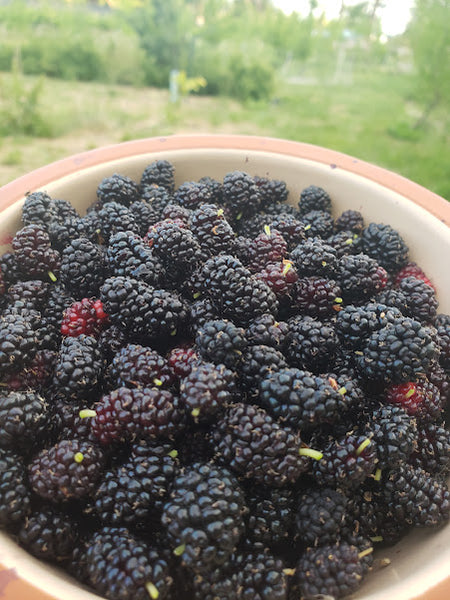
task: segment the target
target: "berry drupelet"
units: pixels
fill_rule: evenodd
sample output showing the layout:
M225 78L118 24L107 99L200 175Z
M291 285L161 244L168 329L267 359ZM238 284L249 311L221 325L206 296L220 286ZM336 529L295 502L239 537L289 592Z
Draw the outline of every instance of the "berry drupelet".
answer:
M373 223L370 223L363 231L361 235L362 245L363 252L374 259L389 272L395 272L407 264L409 249L400 234L389 225Z
M173 482L169 498L163 507L162 523L166 530L170 546L180 558L183 565L196 572L208 572L216 566L224 564L235 550L244 531L244 516L247 511L244 494L236 480L227 469L208 463L195 463L188 467L184 467Z
M65 309L61 325L61 335L75 337L84 334L95 337L99 336L101 331L108 325L108 315L104 312L102 303L99 299L91 298L84 298Z
M61 502L73 499L78 499L86 497L93 493L105 465L105 456L99 446L88 441L77 439L60 440L55 445L43 450L32 459L28 466L28 474L31 487L38 496L53 502Z
M234 171L226 174L223 180L222 193L224 207L229 210L233 219L239 220L245 216L245 218L257 212L260 206L261 196L259 189L252 176L247 173L240 171Z
M162 551L135 537L125 527L103 527L94 534L86 544L85 557L85 566L88 576L88 582L99 594L112 600L169 600L172 581L168 562Z
M263 344L249 345L244 352L242 358L241 367L239 371L239 381L241 389L250 397L254 397L258 395L259 386L261 381L267 374L275 372L288 366L285 357L281 351L271 346L267 346Z
M62 252L62 256L60 274L60 281L65 287L68 293L72 294L78 301L85 297L96 297L105 277L104 253L102 247L85 238L77 238L70 243Z
M317 483L321 486L346 489L358 487L375 469L378 460L376 447L373 441L364 435L349 433L340 439L332 440L321 449L323 457L313 463L313 475Z
M196 348L203 359L217 364L221 363L231 369L235 369L241 361L242 353L246 348L248 343L246 338L245 329L236 326L230 321L223 319L208 321L198 328L195 340Z
M446 484L434 478L423 469L406 464L399 467L387 473L385 478L383 490L385 499L389 508L398 520L414 526L427 527L436 527L449 520L450 512L450 495Z
M172 444L155 445L143 440L137 440L132 446L130 457L124 462L105 472L95 491L91 510L96 514L102 523L117 526L130 527L140 531L150 531L160 516L159 512L168 494L170 486L178 470L178 460Z
M288 320L289 331L286 337L285 354L289 363L294 366L312 371L314 373L322 373L330 369L336 356L339 342L333 327L310 316L295 316Z
M338 262L336 250L319 238L313 238L296 246L290 253L290 258L294 264L300 276L317 276L332 277L335 273Z
M197 351L193 345L184 344L175 347L170 350L167 355L167 359L169 366L177 378L181 379L187 376L191 372L194 365L200 358Z
M340 533L345 521L349 499L344 493L327 487L321 488L311 488L301 494L298 499L298 505L295 517L296 532L299 537L300 541L310 547L315 546L321 546L335 543L338 539Z
M41 278L48 280L56 275L60 268L61 258L59 252L51 247L50 239L45 229L38 225L34 224L30 224L19 230L15 235L12 241L12 245L21 275L27 279L36 279Z
M364 220L362 215L359 211L351 210L346 210L338 216L335 220L334 226L336 231L349 231L356 234L360 235L364 228Z
M418 426L417 436L416 440L417 444L415 451L410 457L410 461L414 466L419 467L431 474L438 476L448 474L450 470L450 431L442 425L434 423L423 423Z
M284 212L270 214L270 218L267 222L271 230L277 230L284 238L290 251L294 249L298 245L302 243L306 240L305 225L302 221L298 220L295 215Z
M392 385L386 388L385 399L389 404L400 406L410 415L416 418L418 422L428 422L438 420L444 407L441 398L439 388L424 378L417 382L409 382L401 384Z
M281 423L285 423L294 429L303 431L312 429L325 422L333 423L348 409L348 403L345 387L339 387L334 380L330 381L326 376L320 376L295 368L283 368L268 374L260 381L258 403L277 419Z
M333 219L329 213L321 210L312 210L307 213L302 215L301 218L304 225L304 231L307 238L313 238L318 237L322 239L325 239L329 237L333 234Z
M37 558L54 563L65 562L70 558L75 546L78 541L78 531L77 524L69 515L58 510L51 506L43 506L38 508L29 515L18 533L18 541L20 545Z
M18 392L0 393L0 448L12 450L21 454L28 454L41 443L48 430L50 421L48 404L44 397L33 391L16 391Z
M386 286L388 277L385 269L378 264L375 260L363 254L345 255L339 261L336 272L336 278L341 287L343 299L347 302L357 302L366 301L381 291Z
M104 365L103 357L99 349L98 340L92 336L81 334L76 337L66 337L62 341L56 361L52 385L54 396L67 401L85 399L94 396L101 381Z
M168 221L164 221L150 228L146 238L147 242L157 256L167 265L174 266L192 272L205 257L199 242L191 231L172 222Z
M338 312L335 329L341 342L347 347L355 349L361 348L373 332L378 331L390 324L394 324L403 318L402 314L396 307L389 307L380 303L368 303L361 306L348 305Z
M361 375L371 380L384 380L388 383L399 383L416 380L424 376L438 358L439 351L433 339L432 331L428 327L423 327L421 323L406 317L402 319L398 319L392 324L372 333L356 357L356 364Z
M105 255L106 267L109 275L114 276L127 276L142 280L146 283L158 287L164 283L165 275L165 269L162 262L148 245L137 233L130 231L123 231L115 234L110 239Z
M422 280L424 282L434 289L436 288L431 281L427 276L423 270L414 262L410 262L400 269L396 275L394 282L395 286L398 287L403 279L411 277Z
M167 360L156 351L151 348L136 344L127 344L118 351L108 369L107 375L111 390L120 387L136 388L155 387L159 387L169 389L175 384L176 377Z
M247 493L247 502L249 509L249 513L247 519L247 535L252 544L257 544L275 549L279 548L291 539L295 512L295 494L293 490L289 488L271 488L269 489L252 486Z
M223 210L216 205L212 204L202 204L197 209L192 211L189 224L191 230L199 242L202 249L208 256L220 254L233 254L235 247L235 233L223 214Z
M294 286L298 279L297 271L292 262L287 260L284 260L279 262L266 264L262 269L255 273L255 277L265 283L272 291L283 306L289 299Z
M103 396L94 406L95 415L92 419L91 427L94 434L103 446L107 446L115 442L124 442L138 438L144 437L149 440L172 439L184 430L186 425L186 417L184 408L178 398L169 391L158 388L135 388L131 389L123 387Z
M438 302L434 288L422 280L415 277L403 277L398 286L398 291L404 295L406 303L407 309L404 314L422 322L429 323L433 323L437 313Z
M217 422L213 431L213 439L219 459L233 471L245 479L271 487L282 487L289 483L294 483L309 466L309 462L299 452L302 443L297 432L277 423L264 409L254 405L239 403L235 403L226 408L224 413Z
M291 306L303 315L308 315L321 318L334 315L341 310L343 301L341 287L336 281L319 277L310 277L306 278L300 278L294 285L291 294Z
M162 340L167 336L175 336L178 330L182 328L187 318L187 309L185 303L175 294L162 289L156 289L142 281L127 277L118 276L106 279L100 290L100 298L112 324L121 328L131 337Z
M110 202L116 202L128 206L139 199L139 187L137 183L129 177L121 174L114 173L113 175L104 178L97 187L97 197L100 205Z
M105 244L108 244L111 237L116 233L120 231L132 231L136 233L140 231L139 225L136 221L134 215L129 208L118 202L112 202L105 203L98 212L100 235Z
M40 280L30 280L26 281L19 281L9 287L6 297L9 305L21 302L26 308L34 309L39 311L44 308L46 302L50 287L48 283Z
M438 314L435 321L435 325L437 330L437 337L440 349L439 361L441 365L445 370L450 372L450 315L444 314Z
M331 199L328 193L321 187L314 185L310 185L302 190L298 205L300 214L304 215L314 210L318 210L331 213Z
M188 209L194 209L199 208L200 205L210 203L212 200L212 195L210 187L204 183L192 181L186 181L179 186L174 195L174 202L179 205Z
M175 187L174 174L175 170L173 165L169 161L163 160L156 160L149 164L143 171L140 182L141 189L145 189L148 186L155 184L167 189L169 193L173 193Z
M0 448L0 528L13 529L20 525L31 511L31 492L26 474L26 469L18 455L10 451L5 451Z
M268 206L277 203L283 203L287 201L289 193L285 182L280 180L271 179L264 177L255 176L254 181L258 188L261 197L261 201L260 205L263 210Z
M21 370L29 364L40 348L40 342L39 337L34 320L29 318L24 314L15 314L11 312L4 312L0 317L0 376L4 376Z
M250 322L246 331L247 340L250 345L261 345L270 346L278 350L282 350L288 329L287 323L283 321L277 321L273 315L269 314L263 314Z
M407 462L410 456L416 448L417 428L415 419L409 415L407 411L400 406L383 405L369 413L369 418L365 426L365 433L369 439L373 440L377 448L378 462L379 469L394 468L403 463Z
M22 209L22 221L25 225L36 224L46 229L56 216L56 209L54 201L46 192L34 192L26 195Z
M192 368L189 374L185 377L181 379L180 388L180 401L186 408L194 420L204 422L213 421L234 398L236 393L236 374L222 364L216 364L199 361L191 367Z
M337 599L350 594L360 587L364 573L359 554L359 550L354 546L344 543L331 544L315 548L308 548L297 563L295 580L300 592L299 597L308 598L330 597Z

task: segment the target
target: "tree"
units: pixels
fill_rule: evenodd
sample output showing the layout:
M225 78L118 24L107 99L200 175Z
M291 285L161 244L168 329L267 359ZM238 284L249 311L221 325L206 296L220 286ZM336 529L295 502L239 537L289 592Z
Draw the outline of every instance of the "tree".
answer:
M415 129L426 123L430 114L439 104L448 103L450 95L450 0L417 0L414 15L408 32L412 48L416 70L417 70L419 91L423 94L425 106L422 114L415 124Z

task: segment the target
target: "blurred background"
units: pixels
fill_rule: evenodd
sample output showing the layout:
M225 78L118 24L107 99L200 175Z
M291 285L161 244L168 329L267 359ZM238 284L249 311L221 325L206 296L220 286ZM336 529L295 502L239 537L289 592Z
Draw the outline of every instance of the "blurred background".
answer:
M273 136L325 146L396 171L450 200L449 137L450 69L450 0L58 0L0 0L0 186L41 165L83 150L137 138L192 133L230 133Z

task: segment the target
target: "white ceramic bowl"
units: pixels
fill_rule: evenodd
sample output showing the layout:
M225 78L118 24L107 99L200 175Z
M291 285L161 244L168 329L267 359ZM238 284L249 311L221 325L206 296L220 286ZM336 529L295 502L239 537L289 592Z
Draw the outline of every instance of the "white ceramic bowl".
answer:
M450 253L450 204L440 197L410 181L386 170L345 155L319 147L276 139L246 136L176 136L138 140L82 153L39 169L7 185L0 189L0 252L6 251L13 234L20 226L20 211L25 193L41 189L53 196L70 200L81 212L95 199L97 186L103 178L117 172L139 180L143 170L154 159L167 159L175 165L176 184L209 175L220 180L227 172L238 169L256 175L285 180L290 191L290 203L296 204L301 190L311 184L322 186L332 196L335 215L349 208L362 211L366 222L388 223L398 230L410 247L410 259L417 261L436 285L441 312L450 313L450 280L448 264ZM378 557L389 558L391 562L388 567L368 575L361 588L352 598L363 600L414 600L448 600L450 596L450 526L436 530L416 530L390 549L378 552ZM85 600L99 598L80 586L67 576L30 556L5 535L0 534L0 598L7 600Z

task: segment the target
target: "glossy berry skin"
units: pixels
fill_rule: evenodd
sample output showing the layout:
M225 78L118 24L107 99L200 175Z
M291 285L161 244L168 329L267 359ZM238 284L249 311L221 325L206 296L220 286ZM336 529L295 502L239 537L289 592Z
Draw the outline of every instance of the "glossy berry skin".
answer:
M356 357L356 364L362 376L370 380L383 380L387 383L391 382L395 384L410 381L416 381L424 376L437 360L439 352L432 335L432 331L413 319L406 317L402 319L396 319L392 326L386 327L372 333Z
M61 502L73 499L79 499L87 496L93 492L103 469L105 460L104 454L98 446L90 442L76 439L68 439L59 442L53 446L43 450L33 458L28 467L28 473L31 486L34 492L43 498L55 502Z
M177 377L179 379L187 376L191 372L194 365L200 358L197 351L194 346L186 345L187 346L181 345L170 350L167 356L167 360L170 367Z
M274 263L282 261L287 256L287 243L281 233L266 226L264 232L260 233L252 242L250 246L250 260L248 266L253 273L261 270L269 263Z
M440 397L440 393L438 388L427 380L416 382L409 382L388 387L386 391L386 398L387 402L393 405L400 405L410 415L417 418L419 422L430 422L438 419L442 412L443 408L443 404Z
M43 278L45 281L49 279L49 271L54 274L59 272L61 262L61 258L58 252L51 247L50 239L46 231L38 225L34 224L30 224L19 230L15 235L12 241L12 245L19 268L25 279L32 279Z
M295 316L288 320L289 331L286 338L285 354L289 363L293 366L311 371L314 373L320 373L329 370L333 362L337 352L338 344L338 339L334 330L331 326L310 316Z
M136 344L127 344L115 355L111 364L108 370L108 377L112 390L121 387L135 388L158 387L168 389L174 385L176 380L175 374L165 358L156 351L151 348Z
M291 294L292 298L291 304L301 314L319 317L325 317L335 314L341 310L342 304L342 292L341 288L337 282L333 280L318 277L300 278L293 287Z
M373 258L389 272L395 272L407 264L409 251L408 247L399 233L390 226L385 224L370 223L363 231L361 235L362 241L362 251Z
M222 192L223 202L224 206L229 210L232 217L239 220L243 215L247 216L255 213L258 209L260 204L261 198L259 190L252 176L242 171L234 171L226 174L223 180Z
M331 213L331 199L328 193L321 187L314 185L310 185L302 190L298 206L301 215L304 215L313 210L319 210Z
M331 488L324 487L322 488L314 488L306 490L299 498L295 520L297 533L302 541L308 546L321 546L335 543L338 539L340 531L344 525L349 499L344 493Z
M97 189L97 197L100 203L104 204L108 202L117 202L126 206L128 206L139 198L139 185L130 178L131 177L115 173L113 175L104 178L100 183Z
M70 243L62 252L61 268L60 275L61 283L65 286L67 291L77 299L85 297L97 297L100 285L101 285L105 276L104 263L104 256L101 247L86 238L77 238Z
M301 443L298 433L277 423L265 410L257 406L240 403L236 403L229 406L222 417L218 421L213 433L213 438L218 455L233 471L244 478L272 487L280 487L296 481L302 473L308 469L308 461L298 454Z
M379 265L375 260L363 254L343 256L340 260L337 269L336 278L342 289L342 296L346 302L359 301L367 300L378 293L383 290L387 283L388 276L384 268Z
M420 468L408 464L391 471L387 474L383 491L385 499L393 513L399 520L416 526L431 527L436 527L449 520L450 512L450 495L446 483L436 479Z
M279 350L283 348L286 335L288 328L287 324L283 321L276 320L274 316L270 314L264 314L251 321L247 329L247 338L250 345L264 345L273 347Z
M229 368L234 369L238 366L241 361L242 353L248 345L244 329L236 326L230 321L224 319L222 320L212 320L205 323L197 330L197 334L195 340L197 350L204 360L213 362L216 364L223 364Z
M235 384L236 374L224 365L200 361L193 366L189 374L180 381L180 400L193 419L196 421L204 422L213 421L233 399L236 393L236 388Z
M104 311L102 302L98 299L90 298L85 298L73 304L65 310L61 326L61 334L64 336L76 337L82 334L90 335L97 337L108 322L108 316Z
M422 280L425 283L434 289L436 289L434 285L424 272L415 262L410 262L400 269L396 275L394 282L396 287L398 287L403 279L411 277Z
M350 231L357 234L360 234L364 228L364 220L362 214L358 211L350 210L346 210L340 215L335 219L335 227L336 231Z
M50 426L49 406L44 397L33 391L24 392L18 391L8 393L0 392L0 448L13 450L19 453L28 453L41 443L43 438Z
M315 237L300 244L293 249L290 254L290 258L296 267L299 276L318 276L331 277L335 274L338 262L337 254L335 249L320 238Z
M141 190L153 184L164 187L171 194L174 190L175 185L174 178L175 168L168 160L156 160L149 164L143 171L140 182Z
M87 543L85 553L85 560L89 583L99 594L112 600L149 600L151 589L153 596L159 600L168 600L172 582L168 563L161 551L134 537L126 528L104 527L97 531Z
M365 436L351 433L338 440L333 440L322 449L323 457L313 463L313 475L319 485L345 489L357 487L374 471L378 460L375 444Z
M179 399L167 390L153 388L131 389L122 387L104 396L94 407L96 414L92 421L92 431L102 445L106 446L114 441L121 442L142 437L152 440L172 438L185 429L186 419L184 410L180 403Z
M363 567L358 555L358 549L354 546L343 544L327 545L316 548L309 548L296 564L296 581L301 593L301 597L310 598L322 595L337 598L343 597L357 590L361 583L363 576Z
M208 571L218 565L225 563L235 549L244 531L244 515L247 511L244 495L237 481L227 469L210 464L195 463L191 466L184 468L174 480L169 498L163 509L162 523L166 528L171 549L180 548L182 564L197 572Z
M295 267L292 262L285 260L278 262L266 264L262 269L255 273L255 277L264 282L272 291L279 300L283 300L285 297L290 295L298 278L298 274Z
M27 477L26 469L16 454L10 451L5 451L0 449L0 527L10 529L14 528L24 520L31 510L31 492Z

